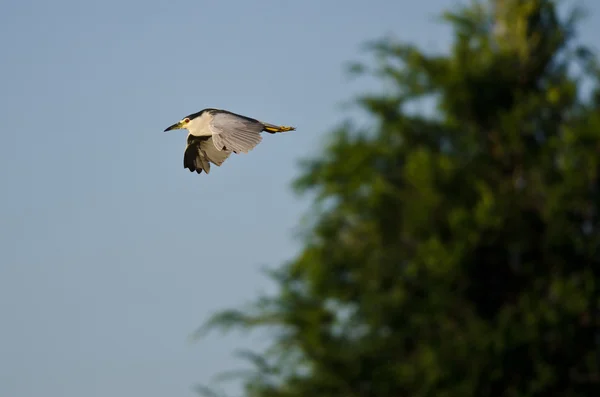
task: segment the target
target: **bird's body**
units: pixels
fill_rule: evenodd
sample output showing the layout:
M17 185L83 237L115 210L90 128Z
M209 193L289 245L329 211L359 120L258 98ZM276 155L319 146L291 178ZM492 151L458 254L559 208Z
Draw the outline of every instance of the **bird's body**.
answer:
M188 129L187 145L184 154L184 168L199 174L203 171L208 174L210 170L210 163L220 166L232 153L247 153L262 141L261 132L275 133L295 130L295 127L280 126L263 122L222 109L208 108L187 116L180 121L167 128L164 132L177 129Z

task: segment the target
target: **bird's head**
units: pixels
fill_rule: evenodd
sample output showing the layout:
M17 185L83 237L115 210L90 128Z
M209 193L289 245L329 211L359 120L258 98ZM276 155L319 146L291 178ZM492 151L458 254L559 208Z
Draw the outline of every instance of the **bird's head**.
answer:
M190 119L191 118L187 117L174 124L165 129L164 132L180 129L185 129L190 121Z

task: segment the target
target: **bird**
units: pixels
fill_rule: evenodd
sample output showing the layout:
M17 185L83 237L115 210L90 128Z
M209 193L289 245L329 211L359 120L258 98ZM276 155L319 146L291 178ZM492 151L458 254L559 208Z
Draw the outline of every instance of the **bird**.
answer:
M223 109L211 108L206 108L195 113L189 114L176 123L166 128L164 132L183 129L188 131L187 141L183 161L184 169L201 174L203 170L208 175L212 164L220 167L227 158L233 153L247 153L259 144L262 140L261 132L266 132L272 134L296 130L295 126L281 126L264 122Z

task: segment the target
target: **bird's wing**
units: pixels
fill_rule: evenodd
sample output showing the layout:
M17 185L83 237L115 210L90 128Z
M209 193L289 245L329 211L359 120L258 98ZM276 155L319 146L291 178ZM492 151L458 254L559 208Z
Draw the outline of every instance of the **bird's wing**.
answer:
M209 139L200 142L200 149L205 155L209 161L218 166L219 166L229 157L232 152L231 150L218 150L213 141L213 137L209 137Z
M237 153L247 153L260 143L263 137L260 134L264 127L262 123L256 120L228 112L219 112L214 114L209 126L213 134L213 139L215 147L219 150L228 150Z
M208 175L210 171L210 162L218 166L219 166L230 156L231 151L226 150L218 151L215 146L211 137L197 137L189 134L187 140L187 145L184 154L184 168L188 169L192 172L196 171L199 175L203 171Z

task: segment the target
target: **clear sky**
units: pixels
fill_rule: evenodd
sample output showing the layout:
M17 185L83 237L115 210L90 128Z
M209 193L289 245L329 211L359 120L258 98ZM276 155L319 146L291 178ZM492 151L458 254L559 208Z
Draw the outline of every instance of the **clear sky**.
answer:
M218 372L242 365L231 352L250 343L239 336L213 337L191 345L187 338L211 312L245 303L270 286L259 270L263 266L275 266L294 256L300 245L293 235L309 202L294 197L289 184L299 172L298 159L318 153L327 132L345 116L340 106L373 83L349 80L344 73L344 63L362 57L361 44L388 33L434 50L447 48L448 28L436 23L435 14L457 2L448 0L408 1L259 0L255 1L127 0L80 1L4 0L0 2L0 123L0 393L1 397L194 396L193 384L207 381ZM181 166L186 132L163 133L163 129L183 116L206 107L220 107L277 124L296 125L297 132L267 136L250 154L233 156L220 168L214 166L210 175L191 174ZM583 38L596 47L600 36L600 2L584 1L591 14L584 25Z

